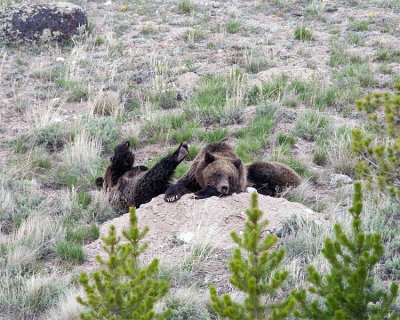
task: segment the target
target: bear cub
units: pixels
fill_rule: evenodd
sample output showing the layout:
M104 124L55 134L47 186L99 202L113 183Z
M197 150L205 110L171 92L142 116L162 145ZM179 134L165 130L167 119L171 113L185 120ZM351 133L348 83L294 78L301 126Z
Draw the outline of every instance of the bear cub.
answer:
M114 154L110 159L110 164L106 170L104 176L96 179L96 185L102 186L105 191L109 192L109 199L112 205L118 208L126 211L131 207L138 207L142 204L149 202L152 198L164 193L171 184L170 182L177 166L184 160L188 153L188 146L185 144L180 144L176 151L160 160L157 164L150 169L144 166L133 167L135 157L130 147L129 142L124 142L115 147Z
M244 192L248 186L256 188L259 193L271 196L276 196L285 189L289 187L296 187L301 183L301 179L296 172L289 167L283 164L275 162L256 162L248 165L244 165L231 146L225 141L221 142L207 145L197 156L194 160L190 169L177 183L168 188L165 193L165 201L170 202L177 201L185 194L194 192L197 199L207 198L213 196L229 195L236 193Z

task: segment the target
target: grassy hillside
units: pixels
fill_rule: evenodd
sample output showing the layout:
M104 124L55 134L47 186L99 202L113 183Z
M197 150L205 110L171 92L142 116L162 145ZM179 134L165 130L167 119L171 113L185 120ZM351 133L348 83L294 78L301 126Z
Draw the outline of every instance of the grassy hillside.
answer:
M239 156L246 162L257 160L273 160L288 164L305 179L301 186L285 195L289 200L303 203L333 222L340 221L345 223L352 187L330 184L330 174L345 174L353 178L355 158L351 149L351 129L358 126L367 130L365 116L355 110L354 101L372 91L390 90L396 80L400 80L400 0L350 1L279 0L263 1L228 0L208 2L189 0L153 1L139 0L107 2L76 0L87 12L90 23L87 33L67 43L43 43L15 46L0 42L0 315L5 319L74 319L78 310L73 300L77 293L76 280L70 270L84 260L83 245L97 238L99 224L119 214L113 211L102 193L95 189L94 180L103 173L114 145L127 138L135 146L137 164L152 164L160 156L184 140L190 144L190 161L204 144L228 137L234 139ZM318 251L330 230L320 230L317 225L289 219L282 230L281 243L287 247L286 268L292 272L290 286L299 286L304 279L304 264L311 263L323 269L324 265ZM384 233L387 261L378 267L379 284L400 279L400 261L396 254L399 249L399 207L382 196L378 204L367 198L366 211L367 229ZM167 302L181 312L181 319L212 319L206 304L207 296L193 295L199 285L188 286L186 280L209 251L194 247L192 267L182 266L181 274L172 275L164 268L176 289ZM182 176L189 166L189 161L177 170L177 177ZM2 1L0 6L4 7L14 1Z

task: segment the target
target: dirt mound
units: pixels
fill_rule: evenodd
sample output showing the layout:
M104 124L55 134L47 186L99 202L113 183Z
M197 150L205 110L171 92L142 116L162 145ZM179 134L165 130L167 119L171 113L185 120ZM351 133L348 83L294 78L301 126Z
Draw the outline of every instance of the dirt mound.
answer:
M166 203L163 199L163 194L157 197L137 210L138 219L140 228L147 226L151 229L144 240L150 245L144 256L145 262L156 257L160 259L161 265L171 266L171 264L182 264L196 246L212 248L211 256L226 252L229 257L230 250L234 245L230 237L230 231L241 232L244 228L244 222L246 218L245 212L250 202L250 194L242 193L220 198L214 197L202 200L194 200L191 195L186 195L177 202L173 203ZM278 228L290 217L295 215L318 222L324 219L318 214L298 203L293 203L281 198L275 198L259 195L259 206L265 213L264 217L269 220L268 230L272 232ZM87 262L82 267L87 270L91 270L95 263L95 256L102 253L100 239L85 247ZM126 214L102 225L100 231L102 236L107 234L110 225L114 224L119 234L129 223L129 215Z

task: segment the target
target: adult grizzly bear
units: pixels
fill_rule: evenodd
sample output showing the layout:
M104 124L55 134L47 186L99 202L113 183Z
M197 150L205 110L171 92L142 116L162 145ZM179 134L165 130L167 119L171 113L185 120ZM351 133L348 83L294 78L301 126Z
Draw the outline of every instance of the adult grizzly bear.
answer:
M244 165L236 154L234 150L225 140L221 142L210 144L205 147L194 160L190 170L175 184L168 188L165 194L165 201L170 202L178 200L185 194L195 192L195 197L199 199L214 196L228 195L243 192L248 187L255 187L259 193L271 196L275 196L284 189L290 187L296 187L301 183L301 179L294 170L283 164L274 162L256 162L248 165Z
M125 142L116 147L114 154L110 159L111 163L109 167L105 170L104 178L97 178L96 181L97 186L102 184L104 189L109 192L109 197L111 204L123 210L127 211L129 207L138 207L142 204L149 202L152 198L164 193L170 185L170 181L176 168L183 159L187 156L188 148L187 144L180 144L176 151L160 160L155 166L150 169L143 166L134 167L134 155L130 148L129 143Z

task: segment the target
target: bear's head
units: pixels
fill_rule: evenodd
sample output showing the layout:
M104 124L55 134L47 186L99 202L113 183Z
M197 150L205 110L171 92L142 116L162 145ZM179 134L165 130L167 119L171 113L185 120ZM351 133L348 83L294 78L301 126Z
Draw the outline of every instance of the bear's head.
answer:
M233 193L243 192L245 182L244 179L244 168L240 159L233 159L212 154L206 151L204 159L204 168L202 174L201 181L202 187L211 187L213 188L223 195L228 195Z
M126 141L116 146L114 150L114 154L110 157L110 160L112 168L117 170L119 171L123 171L131 169L134 163L134 159L135 159L134 155L130 147L130 141Z

